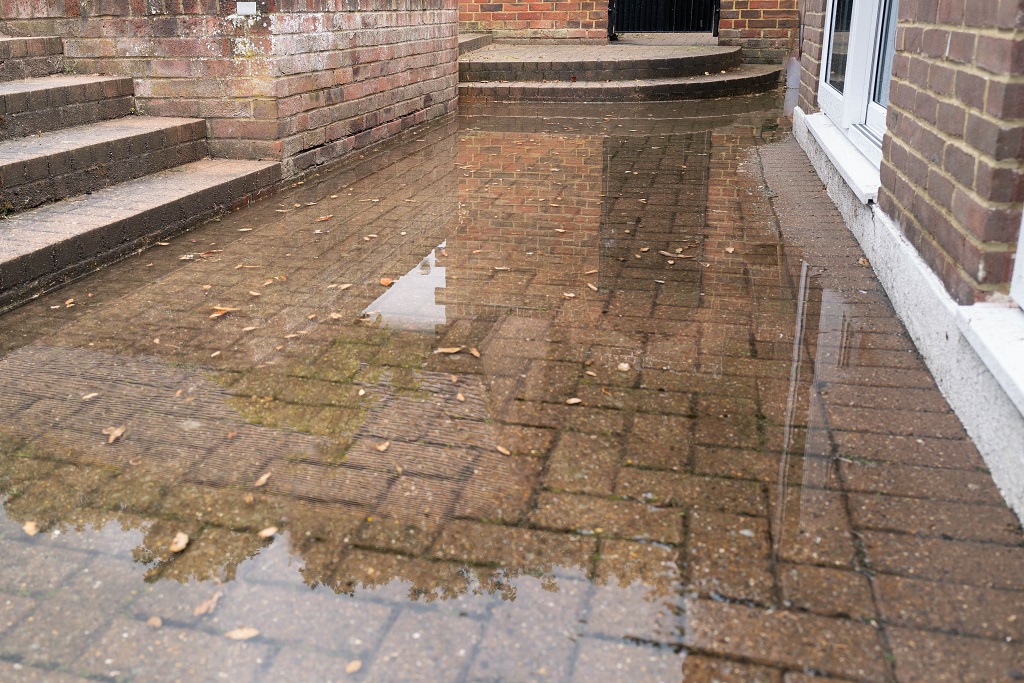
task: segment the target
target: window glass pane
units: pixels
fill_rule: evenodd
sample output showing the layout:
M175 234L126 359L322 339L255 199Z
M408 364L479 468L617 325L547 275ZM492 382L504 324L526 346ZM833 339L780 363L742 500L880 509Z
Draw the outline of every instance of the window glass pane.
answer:
M842 93L844 89L845 79L853 5L854 0L835 0L832 27L832 34L829 43L828 77L827 82Z
M898 9L898 0L887 0L882 9L882 25L879 32L879 51L875 78L873 100L883 107L888 107L891 80Z

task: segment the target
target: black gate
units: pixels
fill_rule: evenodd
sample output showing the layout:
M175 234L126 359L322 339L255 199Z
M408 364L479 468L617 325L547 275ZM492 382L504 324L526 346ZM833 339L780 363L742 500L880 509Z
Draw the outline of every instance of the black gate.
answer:
M613 37L616 33L639 32L716 32L718 2L714 0L611 0L609 9L610 19L609 34Z

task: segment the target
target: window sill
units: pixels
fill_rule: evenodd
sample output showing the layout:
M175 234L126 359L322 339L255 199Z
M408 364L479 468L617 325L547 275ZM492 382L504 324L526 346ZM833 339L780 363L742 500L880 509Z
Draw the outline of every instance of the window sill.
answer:
M956 318L957 325L969 343L1020 412L1024 416L1024 310L1013 304L982 303L969 306L962 306L957 309Z
M833 124L824 113L806 115L807 127L828 158L861 202L865 204L876 201L880 182L879 168L868 159L849 139L842 130Z

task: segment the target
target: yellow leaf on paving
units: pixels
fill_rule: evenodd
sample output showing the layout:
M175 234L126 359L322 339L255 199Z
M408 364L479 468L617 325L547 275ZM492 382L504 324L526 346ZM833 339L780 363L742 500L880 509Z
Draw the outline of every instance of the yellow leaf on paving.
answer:
M237 232L248 232L253 230L253 228L242 228L237 230L239 231Z
M382 452L387 451L391 444L390 440L379 444L375 447L378 451Z
M94 392L82 396L82 400L89 400L99 395L98 393Z
M342 314L335 312L333 312L329 314L330 319L338 320L342 318Z
M39 527L36 521L28 521L22 526L23 530L27 535L31 536L35 536L39 531Z
M358 392L357 391L357 395L361 397L365 395L366 393L365 389L360 388Z
M212 353L210 357L212 358L221 355L222 352L220 351L216 351Z
M231 312L237 311L241 309L228 307L218 306L213 307L214 311L209 317L212 319L220 318Z
M645 253L649 251L650 249L650 247L642 247L640 250L640 251Z
M464 402L466 399L464 395L460 392L456 394L456 399L461 402Z
M242 329L243 333L244 332L252 331L257 329L258 328L254 326L250 326Z
M731 254L735 252L735 248L733 247L728 247L725 249L726 253L727 253Z
M252 296L259 297L263 294L257 291L251 290L247 292L249 293L248 294Z
M582 403L582 399L574 397L575 398L570 398L565 401L569 405L574 405Z
M258 478L254 484L254 487L258 488L264 486L267 482L271 475L271 471L268 471Z
M858 258L858 264L865 267L870 267L870 262L867 258L863 257L859 257L861 258Z
M183 532L177 532L168 548L172 553L179 553L185 550L190 540L188 535Z
M244 627L235 629L226 633L225 636L230 639L238 641L248 640L259 635L259 630L251 627Z
M108 436L107 443L110 444L114 442L124 434L126 430L126 426L120 426L118 427L109 427L102 430L102 433Z
M496 450L500 453L507 456L511 455L511 451L503 446L500 445L496 445Z
M162 627L163 623L161 617L157 616L152 616L146 621L147 625L154 628L158 628Z
M469 351L471 355L472 355L477 358L481 358L481 354L478 349L474 347L470 347Z
M384 286L385 287L390 287L393 283L394 281L390 278L385 277L380 279L380 284Z
M328 220L332 218L334 216L332 215L326 215L320 217L316 219L316 222L323 222Z
M222 593L218 591L213 594L210 598L204 601L195 607L193 611L193 616L200 616L213 613L219 600L222 595Z
M348 663L345 668L346 673L355 673L359 671L362 666L362 662L359 660L353 660Z
M275 535L278 531L278 527L272 526L264 529L257 533L260 538L269 538Z
M598 287L592 283L587 283L587 287L594 291L598 291Z
M435 350L435 353L448 354L455 354L460 352L464 347L444 347Z

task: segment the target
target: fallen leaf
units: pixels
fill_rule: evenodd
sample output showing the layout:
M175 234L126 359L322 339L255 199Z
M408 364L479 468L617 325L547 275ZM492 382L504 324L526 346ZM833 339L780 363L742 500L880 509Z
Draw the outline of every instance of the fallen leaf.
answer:
M220 351L216 351L212 353L210 357L212 358L221 355L222 352Z
M227 439L231 439L235 438L238 434L238 432L236 431L232 431L227 434Z
M212 596L195 607L193 611L193 616L200 616L213 613L219 600L222 595L221 591L217 591Z
M571 405L576 405L582 403L582 399L574 397L566 400L566 404Z
M366 393L365 389L360 388L357 394L357 395L361 397L365 395Z
M237 230L240 232L248 232L253 230L253 228L242 228Z
M587 287L594 291L598 291L599 288L595 285L592 283L587 283Z
M512 269L508 267L496 266L493 269L497 271L509 271Z
M460 352L464 347L444 347L442 348L436 349L434 353L447 354L455 354Z
M169 246L170 243L168 242L157 242L156 244L160 246Z
M383 452L387 451L391 444L390 440L379 444L375 447L379 452Z
M259 292L254 290L250 290L249 292L248 290L248 294L252 296L259 297L263 294Z
M385 287L390 287L393 283L394 281L390 278L385 277L380 279L380 284L384 286Z
M344 284L337 285L337 289L340 291L343 291L353 286L352 285L351 283L346 283Z
M244 627L235 629L226 633L225 636L230 639L238 641L248 640L259 635L260 631L257 629L250 627Z
M617 366L618 371L627 372L631 369L629 363L624 362L620 362Z
M241 309L235 308L226 307L218 306L213 307L214 311L208 318L214 319L222 317L228 314L228 313L240 310Z
M858 264L865 267L870 267L870 261L865 257L861 257L859 258L858 259Z
M727 247L725 250L725 252L731 254L735 252L735 248L733 247Z
M317 316L318 315L314 313L307 316L308 321L309 320L312 320L316 318Z
M661 250L657 254L662 255L668 257L673 257L676 255L672 253L667 251Z
M137 466L142 463L143 460L141 456L135 456L128 461L130 465L135 466Z
M511 455L511 451L503 446L499 445L496 445L496 450L500 453L507 456Z
M108 436L107 443L112 444L125 433L127 427L123 426L117 427L109 427L104 429L102 433Z
M98 396L99 395L97 392L93 392L82 396L82 400L88 401L89 400Z
M564 298L569 299L575 298L575 294L570 292L566 292L562 294Z
M585 371L585 374L592 377L596 377L598 376L596 372L588 370L589 371Z
M342 318L342 314L335 312L331 312L329 315L330 318L334 320L338 320Z
M168 547L169 550L174 553L179 553L186 549L190 539L188 535L183 532L177 532L172 541Z
M316 219L316 222L323 222L328 220L332 218L334 216L332 215L326 215L320 217Z
M649 251L650 249L650 247L642 247L640 250L640 251L645 253Z
M362 667L362 663L359 659L348 662L345 668L346 673L355 673L359 671Z
M456 395L456 399L461 402L464 402L466 399L464 395L460 392L459 391Z
M584 274L586 275L595 274L599 272L597 269L593 269L593 270L586 271Z
M37 535L39 531L39 527L36 521L29 521L23 524L23 530L27 535L32 536Z
M254 482L254 487L257 488L264 486L267 482L271 475L271 471L267 471Z
M278 531L278 527L272 526L264 529L257 533L260 538L269 538L275 535Z
M74 298L70 298L64 302L64 306L67 307L71 307L75 305L75 300Z
M453 384L458 382L461 376L457 375L452 375L450 376L451 382Z
M254 497L252 493L248 493L243 497L243 501L247 504L251 505L254 501Z
M151 616L146 622L147 625L153 628L161 628L163 624L162 618L158 616Z
M471 355L472 355L477 358L481 358L481 354L478 349L474 347L470 347L469 351Z
M244 332L252 331L257 329L258 328L254 326L250 326L242 329L243 333Z

